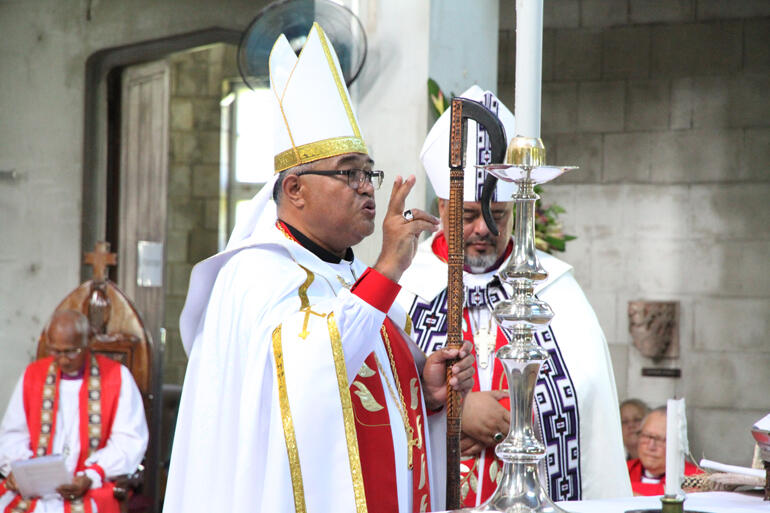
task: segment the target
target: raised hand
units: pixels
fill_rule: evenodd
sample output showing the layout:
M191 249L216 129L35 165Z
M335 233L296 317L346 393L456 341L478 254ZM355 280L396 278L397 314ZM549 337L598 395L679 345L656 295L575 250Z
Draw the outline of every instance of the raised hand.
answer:
M413 175L404 181L400 176L396 176L383 223L383 238L381 251L374 268L381 273L397 283L403 273L409 266L417 250L419 235L424 231L434 232L438 230L439 224L439 219L422 210L411 208L412 220L404 219L405 200L415 183L416 179Z

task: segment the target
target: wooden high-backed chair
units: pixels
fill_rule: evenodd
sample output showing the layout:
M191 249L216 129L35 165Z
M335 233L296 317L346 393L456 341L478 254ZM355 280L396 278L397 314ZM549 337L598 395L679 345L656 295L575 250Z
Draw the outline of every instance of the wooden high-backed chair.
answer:
M116 264L116 254L109 252L110 247L108 242L97 242L94 252L85 254L85 262L93 267L93 278L83 283L67 295L53 311L74 310L82 312L88 318L90 326L89 347L92 352L108 357L125 365L131 372L141 393L148 423L151 421L153 411L152 407L153 395L151 391L152 363L152 340L131 300L111 281L106 278L106 266ZM127 511L126 499L128 495L128 489L136 489L144 477L140 473L123 477L117 480L115 496L121 503L121 511ZM37 350L37 358L48 357L46 329L40 335Z

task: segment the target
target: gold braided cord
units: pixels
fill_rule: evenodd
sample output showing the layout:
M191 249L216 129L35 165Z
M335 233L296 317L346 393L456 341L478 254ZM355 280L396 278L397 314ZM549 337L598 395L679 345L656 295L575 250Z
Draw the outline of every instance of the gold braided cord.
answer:
M363 140L359 137L347 136L331 138L294 147L280 153L274 157L274 162L275 174L287 169L302 164L347 153L368 153L368 150Z
M288 232L285 230L281 222L276 222L276 226L279 231L284 235L284 237L292 241L296 242L296 239Z
M402 390L389 338L385 327L381 326L381 333L387 349L393 375L399 395L400 402L398 403L400 412L404 423L406 432L408 439L408 448L409 452L408 456L409 468L411 469L413 465L412 450L412 446L418 444L414 436L414 430L408 420L407 407ZM394 394L390 388L390 384L383 372L383 379L384 378L392 395Z
M356 431L354 411L351 399L341 337L332 311L327 318L327 323L331 344L338 384L347 444L353 488L355 497L357 513L367 513L367 508L361 464Z
M356 119L349 101L346 88L337 72L337 68L335 64L326 38L326 34L319 28L319 38L331 72L338 90L339 94L355 137L361 139L360 131Z
M403 397L401 397L401 402L396 396L379 360L375 354L375 360L379 369L382 378L386 383L389 393L392 399L396 404L404 425L404 429L407 440L407 456L408 468L412 469L413 463L412 446L417 444L414 435L414 431L409 422L405 409L405 405L403 402Z
M272 339L273 351L276 368L276 374L278 385L279 401L285 440L290 468L295 508L295 513L306 513L303 483L295 431L289 403L283 359L281 335L281 327L280 325L272 332Z

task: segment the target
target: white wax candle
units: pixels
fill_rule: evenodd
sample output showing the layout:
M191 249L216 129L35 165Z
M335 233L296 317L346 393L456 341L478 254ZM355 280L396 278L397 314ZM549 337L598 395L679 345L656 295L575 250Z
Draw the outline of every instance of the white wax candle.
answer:
M515 113L516 135L535 138L540 138L542 67L543 0L516 0L516 70L515 77Z
M681 421L683 413L681 406L683 400L669 399L667 403L666 446L666 478L664 492L666 496L675 496L681 494L681 487L680 487L684 466L684 456L681 447L680 432L681 434Z

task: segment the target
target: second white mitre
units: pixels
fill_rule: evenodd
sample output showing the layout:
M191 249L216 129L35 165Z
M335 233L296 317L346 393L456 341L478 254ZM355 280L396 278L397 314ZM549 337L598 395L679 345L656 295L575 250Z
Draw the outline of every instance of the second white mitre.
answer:
M420 159L437 196L443 199L449 199L449 163L448 165L451 110L446 110L433 125L424 142L421 152ZM482 188L487 172L475 166L492 163L486 130L475 121L468 119L467 136L465 153L466 159L464 172L463 202L480 202ZM483 90L477 85L473 85L459 96L482 104L499 118L505 128L507 143L515 136L514 115L492 92ZM491 201L510 201L516 189L516 183L499 180Z

